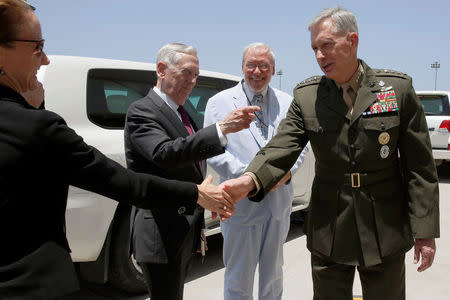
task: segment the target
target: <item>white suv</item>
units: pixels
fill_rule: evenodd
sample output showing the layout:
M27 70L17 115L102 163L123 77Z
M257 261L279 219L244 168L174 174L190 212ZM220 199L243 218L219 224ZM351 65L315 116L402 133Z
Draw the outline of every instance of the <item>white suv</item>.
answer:
M449 98L450 92L446 91L415 91L421 101L424 109L429 130L433 153L434 158L437 166L446 161L450 161L450 111Z
M45 107L61 115L67 122L88 144L92 145L111 158L125 166L123 127L128 107L132 102L146 95L149 89L156 84L155 64L148 63L81 57L61 56L50 56L50 65L41 67L38 77L45 87ZM146 291L142 276L133 259L128 256L130 207L116 202L94 193L70 186L66 213L67 235L72 251L71 255L74 262L80 262L79 267L81 276L90 281L101 283L108 281L119 288L132 292ZM185 105L186 109L193 118L199 128L203 128L203 116L208 99L216 93L237 84L241 78L225 74L201 70L197 83ZM294 195L293 210L303 209L308 205L311 185L314 174L314 155L309 150L304 162L293 178L294 186ZM211 235L221 231L217 220L212 220L210 211L205 213L206 234ZM212 174L218 183L218 174ZM213 173L210 167L207 172Z

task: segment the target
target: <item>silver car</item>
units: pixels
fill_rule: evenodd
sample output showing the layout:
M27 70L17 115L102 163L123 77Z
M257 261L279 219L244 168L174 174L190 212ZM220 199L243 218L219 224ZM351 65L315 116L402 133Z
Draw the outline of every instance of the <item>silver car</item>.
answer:
M445 162L450 161L450 109L449 98L450 92L446 91L415 91L421 101L424 109L429 130L433 153L434 158L437 166Z

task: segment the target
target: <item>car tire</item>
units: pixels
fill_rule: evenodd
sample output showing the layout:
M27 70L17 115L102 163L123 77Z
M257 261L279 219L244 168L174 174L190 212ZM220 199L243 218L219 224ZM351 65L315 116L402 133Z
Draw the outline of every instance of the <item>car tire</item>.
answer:
M110 284L119 289L129 293L134 293L134 294L147 292L147 290L142 272L133 256L129 257L128 253L130 240L130 210L126 209L116 214L113 227L110 251L110 261L108 277Z

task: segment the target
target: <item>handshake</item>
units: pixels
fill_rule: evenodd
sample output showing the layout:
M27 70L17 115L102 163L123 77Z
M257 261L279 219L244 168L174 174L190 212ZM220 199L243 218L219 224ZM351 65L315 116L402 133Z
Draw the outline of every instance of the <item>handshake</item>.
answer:
M252 191L256 189L256 185L252 177L244 174L242 176L224 181L220 185L216 186L212 184L212 177L210 174L198 187L198 198L197 203L204 208L210 210L212 213L212 217L216 218L218 214L223 222L232 216L234 212L234 208L235 204L244 198ZM278 183L278 184L270 190L273 191L290 179L291 175L290 170Z
M199 205L212 212L212 217L216 218L219 214L222 221L224 221L232 216L234 212L234 207L236 203L244 198L249 192L255 188L255 183L251 177L246 175L225 181L218 186L212 185L212 177L210 174L198 187L198 198L197 202Z

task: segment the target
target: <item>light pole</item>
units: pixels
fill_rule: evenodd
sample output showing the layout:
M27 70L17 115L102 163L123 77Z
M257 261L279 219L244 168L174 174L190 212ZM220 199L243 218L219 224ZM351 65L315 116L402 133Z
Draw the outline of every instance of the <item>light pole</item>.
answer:
M431 64L431 68L434 68L435 70L435 89L434 87L435 91L437 87L437 72L439 67L440 69L440 65L439 61L435 61L435 62Z
M279 88L281 91L281 76L283 75L283 71L281 69L275 73L277 74L275 75L279 75L280 76L279 81Z

